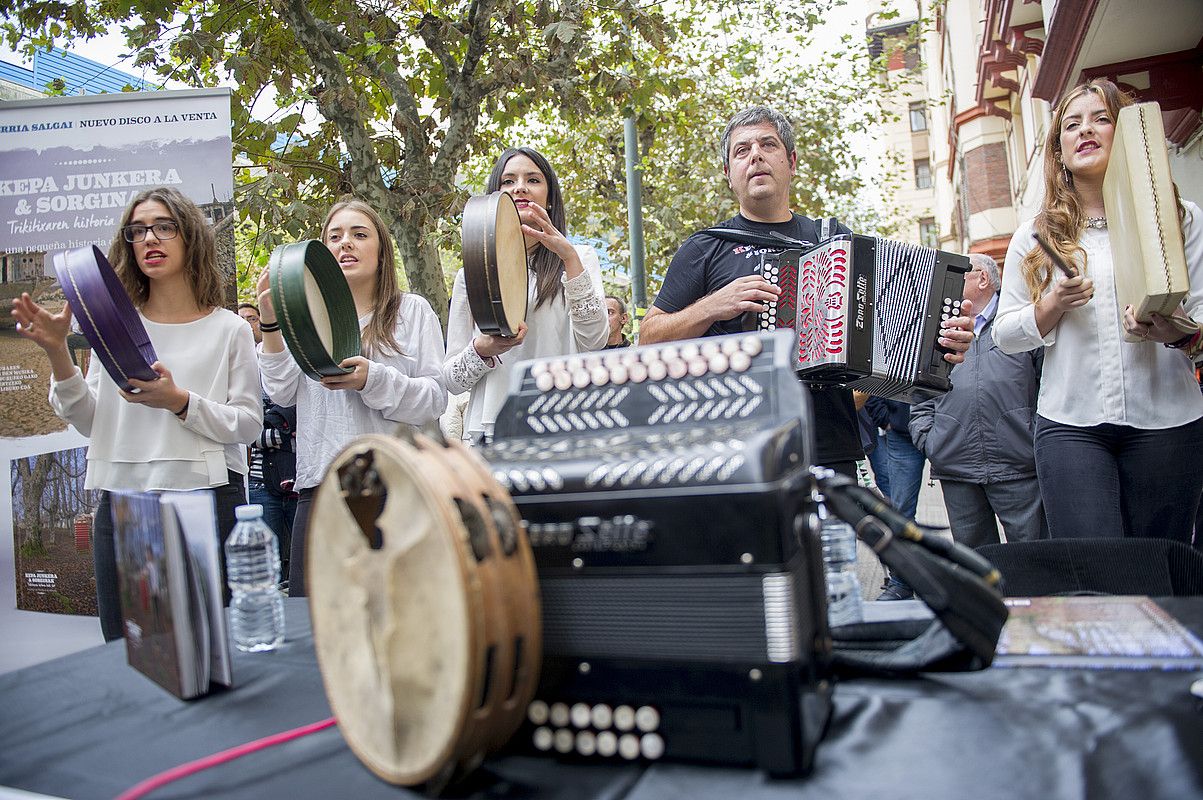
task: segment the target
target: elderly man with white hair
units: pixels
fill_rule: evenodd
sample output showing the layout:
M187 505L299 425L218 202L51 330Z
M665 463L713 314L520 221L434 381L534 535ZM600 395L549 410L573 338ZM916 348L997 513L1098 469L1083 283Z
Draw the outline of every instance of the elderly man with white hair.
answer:
M964 297L980 310L975 319L975 337L962 363L954 367L951 374L953 389L946 394L912 407L909 426L914 445L929 458L931 477L940 480L954 540L971 548L1000 541L996 518L1001 522L1008 542L1049 537L1036 474L1033 441L1036 405L1043 350L1005 355L994 343L992 330L1001 282L997 263L986 254L970 255L972 270L965 275Z

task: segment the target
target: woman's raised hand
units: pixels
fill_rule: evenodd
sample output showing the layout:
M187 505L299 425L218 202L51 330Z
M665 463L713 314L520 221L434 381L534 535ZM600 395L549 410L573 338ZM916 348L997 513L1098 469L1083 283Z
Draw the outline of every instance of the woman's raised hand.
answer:
M13 300L11 312L17 323L17 332L23 337L32 341L47 352L67 349L66 341L69 334L72 315L69 304L65 304L59 313L53 314L32 300L28 293L23 293Z
M256 287L257 303L259 310L261 323L271 324L276 322L276 315L272 304L270 286L270 267L265 267L258 277Z
M576 251L567 238L554 226L545 208L530 200L519 212L524 234L538 241L562 259L566 259Z

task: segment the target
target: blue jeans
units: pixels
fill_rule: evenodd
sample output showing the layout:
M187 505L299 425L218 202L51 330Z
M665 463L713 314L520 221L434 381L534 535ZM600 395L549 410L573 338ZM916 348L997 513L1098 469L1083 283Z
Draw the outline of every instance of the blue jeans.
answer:
M293 520L295 516L297 499L295 494L284 496L273 494L261 485L252 485L249 491L249 503L263 505L265 523L277 534L281 561L281 580L289 580L289 570Z
M1037 473L1051 537L1056 538L1085 537L1152 537L1167 538L1190 544L1203 484L1203 419L1170 429L1146 430L1111 424L1083 427L1065 425L1037 416L1035 439Z
M894 430L890 430L885 433L889 480L889 497L892 505L909 519L914 519L921 485L925 460L925 456L914 447L908 435Z
M885 433L879 433L877 437L877 445L868 456L874 475L875 482L883 497L890 498L890 479L886 440Z

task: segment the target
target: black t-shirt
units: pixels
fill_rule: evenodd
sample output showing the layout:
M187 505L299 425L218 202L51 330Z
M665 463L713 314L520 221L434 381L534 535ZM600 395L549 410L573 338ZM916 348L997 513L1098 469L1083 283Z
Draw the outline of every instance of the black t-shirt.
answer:
M675 254L654 305L665 312L676 313L738 278L755 274L759 267L761 254L769 249L725 240L700 232L690 237ZM809 386L815 418L816 464L827 465L864 458L851 391L845 388ZM773 231L812 244L819 242L819 225L815 220L795 214L790 221L779 223L758 223L738 215L719 226L767 234ZM706 336L742 332L741 315L728 320L716 322L706 332ZM839 232L847 234L852 232L841 224Z

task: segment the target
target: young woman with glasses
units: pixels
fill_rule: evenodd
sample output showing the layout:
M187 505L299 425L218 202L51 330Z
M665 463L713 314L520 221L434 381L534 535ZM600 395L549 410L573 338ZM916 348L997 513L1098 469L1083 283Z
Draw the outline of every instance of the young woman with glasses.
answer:
M566 215L558 178L544 156L532 148L508 148L498 157L487 183L487 192L504 191L511 194L517 204L527 244L527 259L530 273L528 315L515 338L481 334L471 314L462 268L455 277L448 327L447 347L448 357L442 374L450 393L471 392L464 415L462 437L470 441L492 433L494 422L507 393L510 367L519 360L603 349L610 333L598 257L592 247L573 245L566 237Z
M419 295L398 291L393 241L380 215L364 202L352 199L336 203L329 211L321 231L321 239L336 258L349 285L356 306L363 355L345 359L341 366L354 368L349 374L324 378L320 383L306 377L286 349L271 299L269 272L265 269L258 282L262 342L259 355L265 389L276 404L297 406L295 487L299 496L292 532L289 589L290 597L306 595L304 562L307 528L313 495L335 455L356 436L369 433L392 433L400 422L419 426L437 419L448 398L440 374L444 353L441 324L428 302Z
M95 357L90 360L86 378L72 362L67 345L72 313L69 306L53 314L25 294L12 302L19 333L47 351L52 371L49 399L54 412L90 438L85 488L102 490L95 518L93 546L99 614L105 640L123 636L111 516L110 491L212 490L215 496L218 534L222 542L234 524L234 509L245 501L246 445L258 435L263 420L252 330L234 313L224 307L224 281L217 265L213 231L198 206L174 188L159 187L139 193L125 211L108 257L139 313L159 360L151 366L160 378L152 381L129 380L138 392L120 390Z
M1189 356L1198 354L1202 337L1197 325L1186 335L1155 314L1150 325L1135 320L1131 309L1117 306L1113 256L1102 187L1112 150L1119 110L1134 101L1109 81L1097 78L1069 90L1054 111L1044 147L1044 201L1035 219L1022 225L1010 239L993 338L1002 351L1013 354L1045 346L1035 431L1035 453L1038 478L1051 537L1163 537L1189 543L1203 483L1203 401ZM1195 203L1180 201L1179 209L1191 286L1179 315L1203 316L1203 214ZM1034 239L1036 233L1077 273L1071 279L1060 272ZM1140 341L1124 341L1125 331Z

